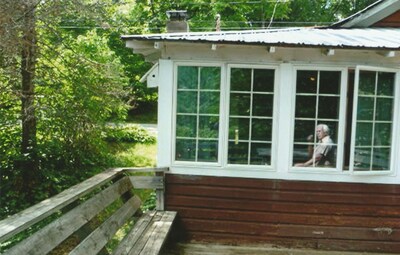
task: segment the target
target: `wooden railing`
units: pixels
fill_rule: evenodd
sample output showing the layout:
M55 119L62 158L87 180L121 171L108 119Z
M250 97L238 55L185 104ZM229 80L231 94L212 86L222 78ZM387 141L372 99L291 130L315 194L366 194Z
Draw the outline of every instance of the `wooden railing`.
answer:
M0 222L0 243L14 242L17 236L28 236L10 248L4 251L4 254L44 254L61 249L71 254L124 254L157 254L161 249L176 216L176 212L165 212L163 199L164 181L164 173L168 168L119 168L108 170L97 175L60 193ZM141 200L135 193L135 189L154 189L157 195L156 210L142 215L140 208ZM29 236L25 233L39 225L38 230ZM127 233L116 235L117 231Z

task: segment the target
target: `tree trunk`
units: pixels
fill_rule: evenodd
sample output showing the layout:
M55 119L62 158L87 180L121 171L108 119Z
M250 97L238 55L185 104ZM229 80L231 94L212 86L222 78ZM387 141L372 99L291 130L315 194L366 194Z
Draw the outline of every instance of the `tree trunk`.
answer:
M22 106L21 110L22 120L22 133L21 152L22 156L21 169L23 184L22 190L26 191L31 190L35 183L37 177L38 163L36 149L36 123L34 99L35 92L34 79L36 60L36 47L35 13L36 3L33 1L28 1L25 4L25 13L23 19L22 32L21 73L22 81L21 94Z

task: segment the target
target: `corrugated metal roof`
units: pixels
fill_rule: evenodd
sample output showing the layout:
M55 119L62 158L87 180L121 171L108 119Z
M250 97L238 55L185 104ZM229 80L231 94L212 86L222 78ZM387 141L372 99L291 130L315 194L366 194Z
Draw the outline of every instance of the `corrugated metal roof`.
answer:
M242 31L204 32L174 33L139 35L130 35L122 36L122 39L129 40L161 41L174 42L199 42L210 43L233 44L263 45L276 46L305 47L349 48L383 49L392 50L400 50L400 29L396 28L381 28L341 29L319 28L290 28L288 29L248 30Z

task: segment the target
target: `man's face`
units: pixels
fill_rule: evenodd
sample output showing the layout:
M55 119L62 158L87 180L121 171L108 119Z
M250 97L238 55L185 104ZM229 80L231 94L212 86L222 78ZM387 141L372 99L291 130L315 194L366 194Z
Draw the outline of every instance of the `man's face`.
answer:
M316 129L316 133L318 140L320 140L326 136L326 134L323 130L322 127L317 127Z

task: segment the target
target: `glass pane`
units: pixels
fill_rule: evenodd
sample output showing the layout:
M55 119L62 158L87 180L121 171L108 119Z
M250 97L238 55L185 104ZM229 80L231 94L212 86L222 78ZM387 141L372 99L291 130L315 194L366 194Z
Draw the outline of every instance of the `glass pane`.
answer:
M220 86L220 68L218 67L201 67L200 70L200 89L204 89L219 90Z
M296 145L295 143L293 153L293 165L300 163L300 164L305 162L312 158L313 152L313 144L305 145Z
M376 107L376 120L387 121L392 121L393 111L393 99L389 98L377 98Z
M177 100L177 113L197 113L197 92L195 91L178 91Z
M368 171L370 170L371 158L371 148L369 147L365 147L367 148L355 148L354 159L354 169L359 171L363 171L364 170Z
M178 115L177 117L176 132L176 136L179 137L196 137L197 123L197 118L196 116Z
M218 131L219 121L219 117L215 116L200 116L199 119L199 137L202 138L218 138Z
M273 107L273 95L255 94L253 94L253 116L272 117Z
M258 69L254 69L254 78L253 91L260 92L273 92L274 90L274 77L275 71L273 70Z
M236 142L229 142L228 155L228 163L231 164L248 164L248 149L249 143L247 142L241 142L237 144L234 143Z
M191 139L190 140L178 139L176 141L176 160L181 161L195 161L196 147L196 141Z
M339 97L332 97L320 96L319 99L318 118L331 119L338 119L339 113Z
M315 144L301 145L294 145L294 149L293 160L294 165L300 167L335 167L336 165L335 161L336 157L336 145L333 144L332 141L323 139L322 141Z
M373 120L374 106L374 98L372 97L359 97L358 99L357 116L357 120Z
M360 71L359 80L359 94L362 95L375 95L375 90L376 76L376 72L372 71Z
M199 140L199 146L198 161L207 162L217 162L218 154L218 141L205 141Z
M296 93L316 93L317 91L317 86L318 72L316 71L297 71Z
M390 149L388 148L374 148L373 151L373 155L372 170L389 170L390 164Z
M377 95L389 96L393 96L394 92L394 87L395 75L394 73L380 72L378 74L378 80Z
M251 75L252 69L246 69L232 68L231 71L231 91L250 91L251 89Z
M341 72L339 71L321 71L320 74L320 78L319 93L322 94L330 94L339 95L340 93Z
M199 112L201 113L214 114L218 114L219 112L220 101L219 103L220 96L220 93L218 92L205 92L201 91L200 94L200 107Z
M251 146L251 151L250 164L255 165L270 165L271 163L271 144L267 143L252 143Z
M243 116L250 116L250 96L249 94L231 93L230 100L230 115Z
M296 120L295 124L295 128L294 141L297 142L313 142L314 140L315 128L315 121Z
M178 89L197 89L198 87L198 67L186 66L179 66L178 69Z
M392 125L388 123L376 123L375 125L374 144L376 146L390 146L391 144L391 133Z
M301 117L306 118L315 118L316 106L316 97L314 96L297 96L296 99L296 116L297 118Z
M372 137L373 127L372 123L365 123L357 122L356 133L355 142L356 146L364 146L362 145L370 146L372 143Z
M395 73L390 73L367 71L361 71L360 75L359 94L357 114L356 145L363 146L355 149L354 159L354 168L359 171L384 170L388 170L390 165L390 148L392 136L392 126L393 116L394 98L393 100ZM370 95L369 97L361 95ZM359 121L364 120L364 122Z
M249 125L250 119L248 118L230 118L229 125L229 139L234 140L248 140L249 138Z
M259 141L271 141L272 137L272 120L258 119L253 119L252 122L252 141L258 140Z

